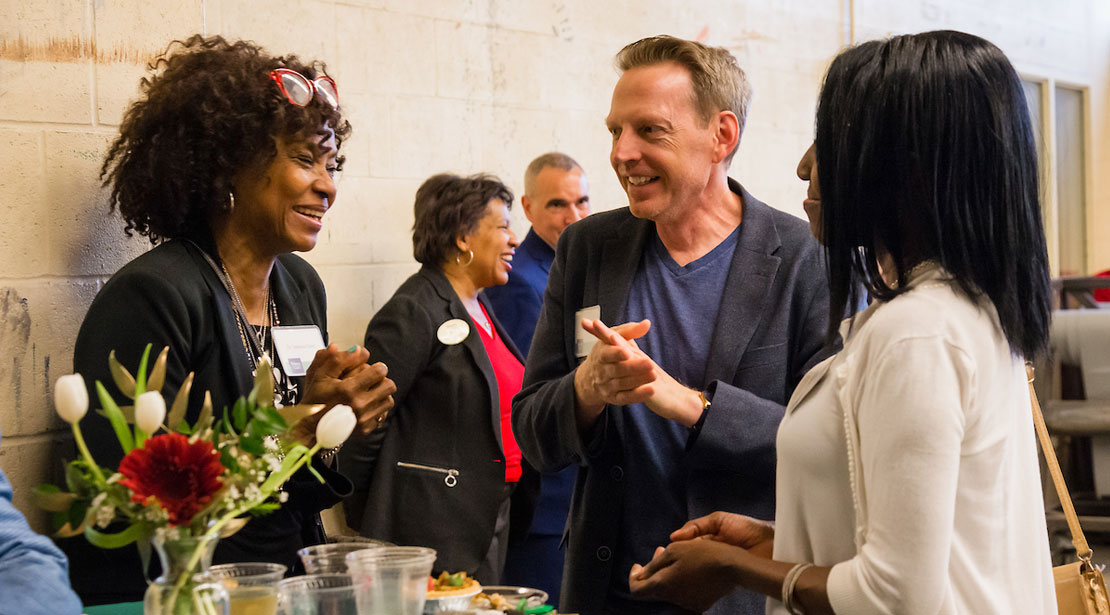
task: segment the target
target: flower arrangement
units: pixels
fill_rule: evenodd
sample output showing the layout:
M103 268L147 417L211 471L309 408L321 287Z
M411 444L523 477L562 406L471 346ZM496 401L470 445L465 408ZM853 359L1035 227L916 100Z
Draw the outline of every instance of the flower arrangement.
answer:
M294 406L278 410L273 407L273 379L268 357L259 366L252 391L217 418L207 392L197 421L191 425L184 419L193 375L187 376L169 409L160 392L164 381L168 348L163 349L147 373L151 345L147 346L134 377L115 359L114 352L108 358L115 386L135 405L121 408L98 380L94 385L105 416L110 423L125 454L116 472L100 466L91 456L78 425L90 406L85 382L79 373L60 377L55 384L55 407L60 417L70 424L80 456L66 465L66 492L53 485L42 485L35 491L40 506L52 513L58 535L71 536L82 532L91 544L104 548L118 548L138 541L145 565L153 538L169 534L202 539L231 536L253 516L275 511L288 496L279 488L303 465L323 483L323 479L308 463L317 451L337 446L346 440L357 422L354 413L348 406L335 406L317 423L315 444L310 448L288 436L297 418L321 410L323 406ZM172 604L199 565L203 552L194 550L169 599L173 613ZM120 521L126 528L109 533L107 529Z

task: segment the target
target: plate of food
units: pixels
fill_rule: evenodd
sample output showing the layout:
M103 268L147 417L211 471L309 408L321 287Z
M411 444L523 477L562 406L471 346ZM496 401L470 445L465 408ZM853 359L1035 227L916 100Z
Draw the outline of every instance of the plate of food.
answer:
M469 608L472 599L482 591L481 585L473 578L468 576L466 572L460 572L452 574L444 571L438 577L428 577L427 596L424 609L424 615L433 615L437 613L459 611Z
M543 611L536 610L544 607L549 597L547 593L538 589L515 586L484 586L479 594L474 596L471 603L472 608L481 609L490 609L505 612L509 611L522 612L532 611L536 613L548 612L549 608Z

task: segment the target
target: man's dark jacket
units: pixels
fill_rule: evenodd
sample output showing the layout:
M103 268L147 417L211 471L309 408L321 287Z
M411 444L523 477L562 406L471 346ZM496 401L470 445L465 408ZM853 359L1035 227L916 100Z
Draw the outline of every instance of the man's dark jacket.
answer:
M730 188L742 197L743 216L733 259L722 294L703 298L721 303L710 347L704 390L712 402L699 433L692 434L679 470L685 475L683 499L690 519L722 510L773 520L777 429L792 390L807 370L826 355L823 342L828 320L827 286L821 250L804 221L763 204L730 180ZM612 569L614 543L623 533L619 524L625 491L659 489L658 485L634 485L625 480L624 457L626 406L607 406L590 434L580 435L575 424L575 312L600 304L602 321L613 326L626 321L627 298L643 253L655 233L654 222L634 217L627 208L593 215L569 227L560 238L520 395L514 399L513 425L525 457L542 472L554 471L573 463L580 464L568 529L561 609L586 615L601 613L613 574L627 576L629 571ZM740 590L721 600L709 613L764 613L764 597ZM684 383L702 389L703 383Z

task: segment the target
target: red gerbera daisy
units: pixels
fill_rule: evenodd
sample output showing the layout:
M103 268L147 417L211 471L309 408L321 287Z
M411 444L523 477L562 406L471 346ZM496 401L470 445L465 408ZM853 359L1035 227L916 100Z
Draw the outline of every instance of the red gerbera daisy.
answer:
M153 497L169 514L170 525L188 524L194 515L206 506L221 487L220 475L226 470L220 462L220 456L209 441L201 440L190 444L186 436L178 433L171 433L152 437L146 440L144 448L133 449L121 462L119 470L126 479L119 482L133 491L132 501L143 503Z

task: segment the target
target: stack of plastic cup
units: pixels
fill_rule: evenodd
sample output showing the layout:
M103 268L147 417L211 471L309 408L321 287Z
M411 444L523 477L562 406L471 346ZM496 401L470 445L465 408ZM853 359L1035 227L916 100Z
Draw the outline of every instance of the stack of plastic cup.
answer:
M305 567L306 572L310 574L344 574L348 572L346 558L347 554L363 550L380 548L381 545L365 542L345 542L316 545L304 548L297 552Z
M355 585L356 601L360 615L422 615L427 593L427 581L436 557L435 550L423 547L394 546L353 552L347 555L347 566Z
M278 615L359 615L355 595L355 589L350 576L346 574L310 574L283 580L278 585Z
M272 563L235 563L210 567L211 576L217 581L223 583L229 598L229 615L275 615L277 608L277 586L287 569L284 565Z

